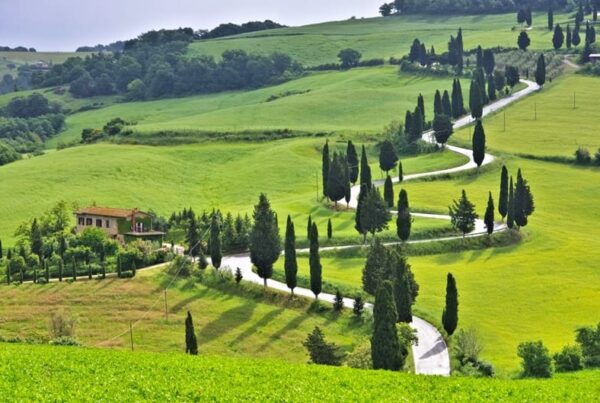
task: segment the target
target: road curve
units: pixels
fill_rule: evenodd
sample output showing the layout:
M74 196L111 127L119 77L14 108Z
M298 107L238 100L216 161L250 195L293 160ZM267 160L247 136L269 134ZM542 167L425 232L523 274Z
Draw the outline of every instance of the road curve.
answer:
M449 376L451 371L449 353L444 339L439 331L432 325L419 317L413 317L412 328L416 330L419 344L413 346L413 353L416 373L426 375ZM245 281L262 285L264 280L255 273L248 253L223 257L222 267L240 268ZM464 155L469 158L469 162L461 166L443 170L408 175L404 176L404 181L408 181L470 170L477 168L470 149L447 145L446 149ZM540 88L536 83L525 80L521 80L528 87L483 108L483 116L487 116L536 91ZM267 280L267 287L283 292L291 292L286 284L275 280ZM485 225L482 220L477 220L475 230L466 236L475 237L485 235L486 231ZM458 120L454 124L454 129L464 128L475 121L469 115ZM354 186L351 190L351 199L349 206L355 209L357 205L360 186ZM446 220L450 220L450 216L430 214L413 213L413 216ZM309 289L301 288L295 288L295 294L304 297L313 298L314 294ZM408 243L421 243L459 239L460 236L414 241ZM345 246L322 248L321 251L332 250L339 250L364 247L364 245L349 245ZM318 296L320 300L333 303L335 296L327 293L323 293ZM434 144L433 131L423 133L423 140ZM496 158L486 153L483 165L491 164ZM351 298L344 298L344 307L351 308L354 302ZM501 231L507 229L503 223L496 223L495 231ZM384 180L374 181L375 186L383 186ZM297 252L307 252L307 249L301 249ZM367 304L366 308L372 308L371 304ZM398 182L398 177L393 181Z

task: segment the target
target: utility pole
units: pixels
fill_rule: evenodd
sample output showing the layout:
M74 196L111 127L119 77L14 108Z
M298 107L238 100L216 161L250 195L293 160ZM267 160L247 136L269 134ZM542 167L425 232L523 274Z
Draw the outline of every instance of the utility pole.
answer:
M167 293L167 289L165 289L164 292L165 311L166 320L167 324L169 320L168 315L168 308Z
M133 332L132 323L130 320L130 337L131 347L131 351L135 350L134 349L133 338Z

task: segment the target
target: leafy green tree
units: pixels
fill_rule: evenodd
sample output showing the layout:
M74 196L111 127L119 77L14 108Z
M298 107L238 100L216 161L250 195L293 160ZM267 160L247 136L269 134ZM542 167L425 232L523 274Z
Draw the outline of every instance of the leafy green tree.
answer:
M366 150L364 144L362 147L361 161L360 176L360 185L366 185L366 187L370 189L372 185L371 169L368 162Z
M349 174L348 176L349 180L352 184L356 183L358 179L359 169L359 162L357 152L355 147L352 141L348 141L346 156L347 165Z
M373 241L368 253L366 262L362 274L362 281L363 289L367 294L375 295L377 289L382 281L389 277L389 273L386 271L388 266L387 261L388 256L386 249L377 236Z
M531 42L531 41L526 31L522 31L519 35L517 43L520 49L524 51L526 51L529 46L530 46Z
M558 50L559 49L563 46L565 38L563 31L559 23L555 26L554 31L552 42L553 42L554 49Z
M281 253L281 242L276 214L271 208L269 200L265 194L261 194L258 203L254 208L253 218L254 222L250 237L250 253L251 261L257 269L257 274L264 279L264 285L267 286L267 279L272 278L273 268L273 264L278 260Z
M481 119L483 112L483 105L481 101L481 90L477 81L472 80L470 90L470 102L471 116L475 119Z
M538 59L536 68L535 75L536 82L538 85L543 87L546 81L546 64L544 54L540 54L539 58Z
M382 17L387 17L391 15L393 10L392 6L388 3L385 3L380 6L379 11Z
M310 286L311 290L314 294L316 299L317 299L322 290L322 266L320 261L319 248L319 240L318 229L315 223L313 223L312 231L311 231L309 259L310 273Z
M185 322L185 332L186 350L186 354L194 355L198 355L198 350L197 339L195 333L193 321L190 311L188 311L187 316Z
M393 186L392 178L388 175L384 184L384 199L388 207L391 208L394 206L395 198Z
M347 69L355 67L359 65L362 54L356 50L348 48L342 50L338 53L338 57L340 61L342 68Z
M445 308L444 308L442 316L442 322L445 330L450 337L455 331L457 327L458 323L458 294L456 284L456 280L450 272L447 277L446 296Z
M494 72L494 81L496 90L501 92L504 88L506 85L505 73L501 71L497 70L495 71Z
M381 145L380 150L379 163L381 170L387 173L392 169L395 168L398 161L398 157L395 150L393 144L389 140L385 140Z
M570 372L582 370L584 366L583 358L581 348L578 346L565 346L561 351L553 355L555 366L557 372Z
M449 214L451 217L452 226L457 230L462 232L464 236L475 229L475 223L478 218L478 216L475 211L475 205L469 201L465 190L463 190L462 195L459 201L454 201L453 206L449 206Z
M510 178L509 193L508 201L507 218L507 226L509 229L513 229L515 225L515 201L514 192L513 177Z
M475 126L474 130L472 143L473 153L473 158L478 167L482 165L485 159L486 142L486 138L484 129L481 120L478 120Z
M334 152L333 158L331 162L329 172L327 176L328 181L327 186L327 197L334 202L337 209L337 203L345 197L348 183L347 170L345 166L345 157Z
M553 369L551 357L547 348L543 344L541 340L536 342L527 342L519 344L518 349L518 356L522 359L523 377L544 378L548 378L552 377Z
M447 90L445 90L442 96L442 114L443 114L450 117L452 116L452 105L450 100L450 96Z
M360 220L360 226L365 232L365 242L366 240L366 232L370 232L374 236L375 232L380 232L388 228L388 222L392 219L389 211L377 188L373 187L369 190L368 190L363 201L360 206L359 216Z
M210 228L210 241L209 245L210 249L210 255L212 264L215 269L219 269L221 265L222 260L221 239L221 226L219 220L218 214L213 214L212 216Z
M453 133L453 127L450 115L440 114L435 116L432 124L436 141L440 144L445 145L450 137Z
M402 189L399 194L397 219L396 223L397 227L397 234L400 239L405 243L410 237L411 229L413 220L410 211L408 196L406 190Z
M495 219L494 214L495 208L494 203L491 192L489 194L488 203L485 214L484 219L485 224L488 235L492 235L494 231L494 227Z
M11 257L7 264L7 282L9 285L12 280L12 274L18 274L20 277L20 282L23 283L23 274L26 267L26 263L23 257L19 255L16 255Z
M585 362L585 364L589 367L595 368L600 367L600 321L596 328L590 327L581 327L576 330L576 342L580 345Z
M498 207L498 211L504 220L508 212L508 206L509 186L508 171L505 165L503 165L502 169L500 185L499 202Z
M373 334L371 340L371 353L374 369L380 369L398 371L402 368L403 364L400 348L401 348L396 327L396 323L398 317L393 295L393 284L388 279L380 284L377 290L373 313L374 322L373 329Z
M322 178L323 196L328 198L329 193L328 189L329 179L330 165L331 161L330 156L328 139L322 151Z
M341 366L345 358L345 354L341 348L332 343L327 343L327 342L323 333L319 327L315 327L315 329L311 332L303 343L304 347L308 350L312 363L322 365L337 366Z

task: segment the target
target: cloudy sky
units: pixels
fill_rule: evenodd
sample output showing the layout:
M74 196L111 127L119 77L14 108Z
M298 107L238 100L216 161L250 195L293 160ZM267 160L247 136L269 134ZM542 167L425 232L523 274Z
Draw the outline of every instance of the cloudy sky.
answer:
M0 0L0 46L19 46L34 47L38 50L71 51L82 45L106 44L118 40L131 38L144 31L161 28L191 27L195 29L210 28L224 22L242 23L251 20L270 19L288 25L301 25L318 22L344 19L354 16L375 16L382 0L178 0L20 0L16 1Z

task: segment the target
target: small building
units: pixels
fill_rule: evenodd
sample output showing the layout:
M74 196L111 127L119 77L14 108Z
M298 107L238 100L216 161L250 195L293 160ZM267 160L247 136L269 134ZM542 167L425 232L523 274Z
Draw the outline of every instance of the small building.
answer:
M109 208L92 206L80 209L75 212L77 226L76 230L79 234L87 228L92 227L99 228L105 231L110 238L117 240L122 243L127 243L138 239L162 243L165 233L153 230L153 220L152 215L135 209L129 209Z
M591 62L596 63L600 61L600 54L596 53L592 54L591 53L589 57Z

